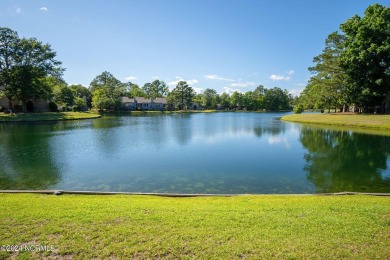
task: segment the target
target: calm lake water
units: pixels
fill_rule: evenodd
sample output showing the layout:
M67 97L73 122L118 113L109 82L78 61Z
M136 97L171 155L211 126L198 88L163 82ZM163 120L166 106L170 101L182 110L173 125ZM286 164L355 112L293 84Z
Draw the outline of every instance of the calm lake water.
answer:
M152 114L117 116L107 116L100 119L39 124L0 124L0 189L47 189L179 193L315 193L349 191L372 192L390 192L390 172L389 168L390 136L356 133L349 130L342 131L285 122L278 120L284 113L196 113L194 114Z

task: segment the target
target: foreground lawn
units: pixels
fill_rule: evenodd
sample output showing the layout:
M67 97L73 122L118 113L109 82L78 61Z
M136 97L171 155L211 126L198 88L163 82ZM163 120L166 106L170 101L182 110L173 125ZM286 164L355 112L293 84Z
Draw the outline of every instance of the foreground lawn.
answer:
M349 115L343 114L294 114L292 115L287 115L282 117L281 119L287 121L304 123L321 124L340 126L362 127L369 128L386 130L390 130L390 115L372 115L350 114Z
M64 195L0 194L0 245L44 245L53 246L53 251L44 251L0 252L0 259L18 257L26 259L37 258L125 259L136 258L189 258L193 259L272 258L316 258L337 259L342 258L357 259L388 259L390 255L390 198L369 196L278 196L274 195L260 196L173 198L142 196L124 196Z
M98 114L86 112L47 112L43 113L28 113L8 114L0 113L0 122L9 122L16 121L25 122L42 121L65 120L85 119L96 118L100 117L100 115Z

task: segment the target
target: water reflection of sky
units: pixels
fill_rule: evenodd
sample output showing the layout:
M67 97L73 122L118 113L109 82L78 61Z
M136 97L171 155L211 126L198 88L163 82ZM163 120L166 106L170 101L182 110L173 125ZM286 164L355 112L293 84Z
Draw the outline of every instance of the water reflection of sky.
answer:
M17 185L17 178L38 178L35 174L39 173L43 179L52 176L49 182L43 182L40 188L148 192L207 193L308 193L334 191L351 187L355 189L390 191L389 183L384 177L389 176L387 155L382 156L383 152L389 154L389 140L381 136L376 138L328 130L321 131L278 120L281 114L273 113L214 113L210 114L146 114L139 116L105 117L96 120L76 121L29 128L17 127L17 131L8 132L2 128L3 133L13 137L0 139L0 153L7 155L0 168L0 185ZM368 173L356 176L349 170L357 155L361 161L373 162L372 166L358 165ZM34 152L23 157L26 162L18 161L18 157L9 156L11 148L15 155L27 149ZM360 150L357 154L343 152L343 145L354 150ZM29 138L24 138L22 142L17 137L18 131L25 136L29 131ZM375 148L378 154L374 156L365 152ZM20 175L14 177L10 177L15 172ZM364 178L365 182L359 182L359 178Z

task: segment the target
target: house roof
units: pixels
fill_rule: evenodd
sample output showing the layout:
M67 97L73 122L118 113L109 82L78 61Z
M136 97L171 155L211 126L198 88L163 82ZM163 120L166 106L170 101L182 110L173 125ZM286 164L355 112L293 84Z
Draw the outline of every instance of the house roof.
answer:
M166 98L156 98L154 101L154 103L167 104L167 102Z
M132 98L131 98L124 96L125 97L121 97L123 103L134 103L134 99Z
M133 99L135 99L137 103L151 103L151 99L147 99L143 97L136 97Z

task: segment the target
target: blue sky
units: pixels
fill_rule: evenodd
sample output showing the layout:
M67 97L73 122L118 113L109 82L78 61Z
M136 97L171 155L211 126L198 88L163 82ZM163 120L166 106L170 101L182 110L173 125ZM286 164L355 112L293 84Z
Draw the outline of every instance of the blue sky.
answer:
M198 92L208 88L214 88L218 93L237 91L245 92L254 89L261 84L268 88L279 87L286 89L295 94L304 88L310 75L307 68L312 65L312 59L322 51L327 35L339 29L339 25L355 14L362 16L366 8L375 2L390 7L390 0L377 1L355 0L302 1L259 0L253 1L183 0L179 1L167 0L156 1L148 0L83 1L69 0L44 1L40 0L1 0L0 5L0 26L10 28L18 32L20 37L35 37L45 43L50 43L62 65L66 70L63 77L68 84L81 84L88 87L92 79L104 71L108 71L123 82L131 81L141 86L157 78L166 82L172 89L179 80L185 80Z

